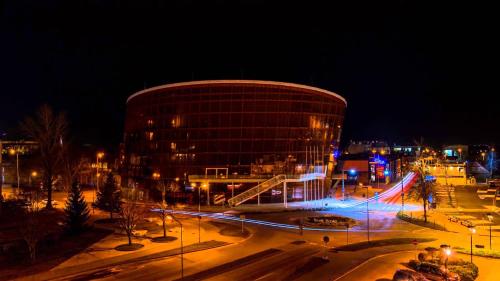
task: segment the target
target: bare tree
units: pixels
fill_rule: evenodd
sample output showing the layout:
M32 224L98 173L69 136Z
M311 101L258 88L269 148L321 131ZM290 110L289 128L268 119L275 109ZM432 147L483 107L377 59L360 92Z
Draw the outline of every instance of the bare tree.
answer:
M167 237L166 232L167 232L166 223L167 222L169 213L166 208L167 208L167 204L163 201L160 203L158 203L158 212L155 212L159 218L162 222L163 233L163 237L165 238Z
M43 238L44 234L44 229L42 221L41 223L40 213L37 206L38 203L34 203L32 207L25 213L23 222L20 229L21 235L23 239L26 243L28 248L29 253L31 262L34 262L36 258L36 253L38 242Z
M143 208L135 202L128 203L124 203L120 211L120 218L119 223L120 227L126 234L128 238L128 245L132 245L132 239L133 233L136 228L137 224L142 220L144 213Z
M38 142L40 153L40 162L43 172L43 184L47 191L48 198L46 208L51 210L52 206L52 194L53 182L56 177L57 171L60 167L63 161L63 144L67 130L67 123L65 115L61 113L55 114L51 108L47 105L43 105L37 112L35 118L27 117L24 122L21 123L21 128L27 135L29 137Z
M62 145L62 168L63 186L66 191L70 191L73 183L77 178L82 169L85 164L85 162L81 155L76 155L74 147L67 141Z

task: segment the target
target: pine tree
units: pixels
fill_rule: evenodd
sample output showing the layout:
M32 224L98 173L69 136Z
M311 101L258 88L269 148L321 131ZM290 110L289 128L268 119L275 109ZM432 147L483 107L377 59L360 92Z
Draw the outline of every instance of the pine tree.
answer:
M109 211L110 213L110 219L113 219L113 212L119 212L121 208L121 193L117 186L115 182L114 176L111 172L107 176L106 180L102 189L98 192L97 197L96 207L102 210Z
M66 226L67 230L71 233L78 233L82 231L85 227L88 220L90 216L89 213L89 209L81 191L78 181L73 181L66 203L65 211L66 219Z

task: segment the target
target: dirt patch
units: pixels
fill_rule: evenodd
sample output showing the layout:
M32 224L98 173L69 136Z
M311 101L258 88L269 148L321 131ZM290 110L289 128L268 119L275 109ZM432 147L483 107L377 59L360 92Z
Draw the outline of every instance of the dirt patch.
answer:
M144 245L142 244L137 243L133 243L131 244L126 244L120 245L116 247L115 246L115 250L120 251L135 251L140 249L144 247Z
M171 242L177 240L177 238L175 237L170 236L166 236L166 237L161 236L159 237L155 237L151 239L152 242L159 243L166 243Z

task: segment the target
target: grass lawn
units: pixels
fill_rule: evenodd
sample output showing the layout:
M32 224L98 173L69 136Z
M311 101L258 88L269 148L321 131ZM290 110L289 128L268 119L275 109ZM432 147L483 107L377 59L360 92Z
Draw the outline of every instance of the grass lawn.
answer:
M406 214L403 214L400 212L397 213L397 218L410 223L420 226L436 230L445 231L449 231L443 226L429 221L425 222L424 219L419 218L411 217Z

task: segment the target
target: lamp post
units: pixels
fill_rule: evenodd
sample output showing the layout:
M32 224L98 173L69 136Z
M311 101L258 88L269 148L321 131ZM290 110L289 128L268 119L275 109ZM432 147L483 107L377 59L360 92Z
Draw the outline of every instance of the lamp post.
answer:
M345 171L347 170L343 169L342 170L342 201L346 200L345 199L345 183L344 185ZM350 169L349 172L350 175L354 175L356 174L356 170L354 169Z
M470 261L472 264L473 260L473 234L477 233L476 232L476 229L474 227L470 227L469 229L471 233L470 238Z
M199 240L198 238L199 242L197 243L201 243L201 217L202 216L198 215L198 236Z
M37 173L36 171L32 171L29 176L29 186L31 186L32 182L32 178L36 178L38 174Z
M458 148L459 156L459 160L462 161L462 149L460 148Z
M368 191L368 186L366 186L366 205L367 221L367 238L368 244L370 241L370 231L369 214L369 208Z
M484 163L485 159L485 154L486 156L485 152L481 152L482 160Z
M99 159L103 158L104 157L104 153L102 152L98 152L96 155L96 184L93 196L93 201L95 204L96 193L99 189L99 175L100 177L99 170Z
M206 187L207 191L207 206L210 206L210 192L208 184L205 183L200 186L205 189Z
M181 251L181 279L185 278L184 277L184 273L183 258L183 226L181 222L173 215L173 211L171 214L167 216L167 219L176 221L180 226L180 233Z
M447 274L448 272L448 261L449 257L451 254L451 250L449 246L447 247L446 247L444 251L445 253L445 270Z
M402 207L401 211L403 215L404 213L404 174L402 169L401 172L401 197L402 203Z
M495 148L491 148L490 153L490 178L492 178L493 162L493 158L495 150Z
M350 244L349 243L349 223L346 223L346 245Z
M20 184L19 166L19 149L12 149L12 147L9 151L9 154L12 155L16 155L16 165L17 183L17 192L19 192Z
M490 251L492 248L492 227L493 217L489 212L487 215L489 222L490 220L489 231L489 237Z

